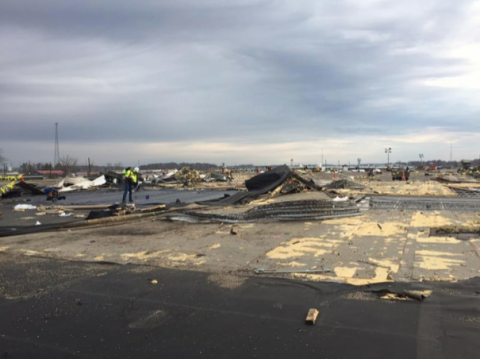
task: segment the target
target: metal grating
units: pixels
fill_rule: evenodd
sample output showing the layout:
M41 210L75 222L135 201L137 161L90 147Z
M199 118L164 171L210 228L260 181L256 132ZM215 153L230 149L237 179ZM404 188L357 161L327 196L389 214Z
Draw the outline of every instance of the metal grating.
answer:
M476 198L480 199L480 190L464 189L450 187L450 189L451 189L456 192L458 196L462 197L471 198Z
M459 198L437 197L405 197L383 196L381 197L372 197L370 201L370 208L373 209L398 210L418 210L427 211L442 210L457 211L480 212L480 198Z
M351 201L337 202L329 200L302 200L300 201L294 201L275 203L256 207L244 213L232 214L221 214L221 209L219 209L220 213L203 213L199 211L188 211L181 213L172 213L164 215L168 218L175 220L182 220L190 222L196 222L203 221L233 223L268 221L283 221L306 220L320 220L332 218L339 218L360 215L361 213L357 205Z

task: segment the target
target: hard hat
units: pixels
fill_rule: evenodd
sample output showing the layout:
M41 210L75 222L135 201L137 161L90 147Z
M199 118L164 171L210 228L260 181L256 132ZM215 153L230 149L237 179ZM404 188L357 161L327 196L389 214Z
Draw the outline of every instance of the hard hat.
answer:
M137 167L135 167L134 170L134 172L139 172L139 168Z

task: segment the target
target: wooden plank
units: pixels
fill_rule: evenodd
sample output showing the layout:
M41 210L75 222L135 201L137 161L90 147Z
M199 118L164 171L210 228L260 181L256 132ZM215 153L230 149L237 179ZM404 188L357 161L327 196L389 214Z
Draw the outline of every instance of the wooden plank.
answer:
M305 322L308 324L314 325L319 314L319 312L317 309L311 308L308 312Z
M110 209L108 208L115 206L111 204L102 204L100 205L74 205L56 206L52 206L52 208L64 211L79 210L95 210Z
M159 205L146 208L140 210L140 212L145 213L149 212L153 212L161 210L166 208L166 205L164 204L160 205Z

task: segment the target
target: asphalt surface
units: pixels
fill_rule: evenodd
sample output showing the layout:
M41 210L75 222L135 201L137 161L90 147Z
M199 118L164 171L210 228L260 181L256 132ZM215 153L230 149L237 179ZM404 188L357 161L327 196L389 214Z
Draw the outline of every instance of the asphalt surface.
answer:
M138 192L135 192L135 203L139 205L147 205L159 203L170 203L179 200L188 203L216 199L224 196L224 194L233 194L238 191L201 190L195 189L190 190L165 188L159 189L145 189L141 188ZM58 201L58 205L108 204L121 203L123 195L123 189L98 189L96 190L68 192L60 194L67 197L66 200ZM42 204L47 205L52 203L45 200L46 196L18 197L19 202L25 202L28 198L28 203L35 205ZM7 202L5 199L3 202Z
M13 209L16 204L27 204L37 206L51 206L52 202L46 200L46 196L30 196L11 199L6 199L0 200L0 208L1 216L0 227L15 227L15 228L35 225L38 221L42 224L49 224L64 223L83 220L82 218L66 217L60 217L57 215L52 215L37 217L35 214L37 210L28 210L24 212L14 212ZM189 203L216 199L224 197L226 194L231 195L237 191L202 190L159 189L153 190L146 190L142 189L135 194L135 201L137 206L142 207L159 204L176 202L178 200L182 202ZM123 190L117 189L100 189L89 191L80 191L64 194L67 198L64 200L56 202L57 205L82 205L113 204L122 202ZM88 214L90 212L74 211L78 213Z
M334 283L318 283L259 277L243 277L128 265L94 264L0 254L0 355L4 358L283 358L361 358L477 358L480 351L480 278L458 283L390 283L359 287ZM421 302L416 300L394 301L380 299L377 291L388 290L398 292L411 288L433 290L432 295ZM309 308L317 308L320 312L316 325L307 325L304 321Z

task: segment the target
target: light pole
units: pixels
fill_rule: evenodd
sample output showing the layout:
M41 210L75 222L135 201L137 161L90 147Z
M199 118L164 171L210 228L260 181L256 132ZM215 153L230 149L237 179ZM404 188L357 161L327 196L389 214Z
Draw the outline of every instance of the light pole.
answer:
M419 154L419 157L421 161L422 165L423 168L423 162L424 154Z
M387 155L387 168L389 168L389 155L391 154L392 150L391 148L385 148L385 152Z
M294 159L291 159L291 167L293 170L293 165Z
M358 164L358 169L360 169L361 162L361 158L357 158Z

